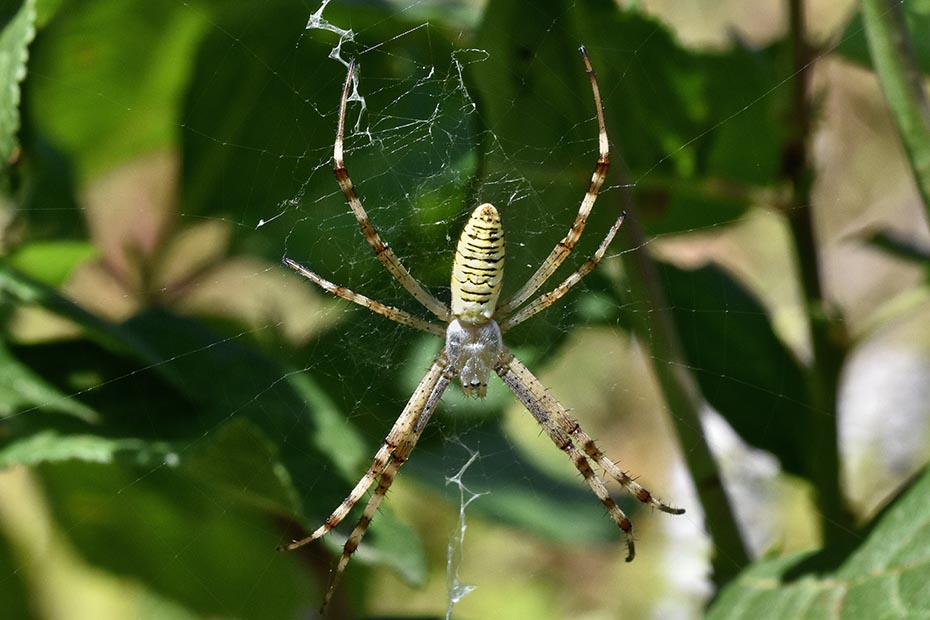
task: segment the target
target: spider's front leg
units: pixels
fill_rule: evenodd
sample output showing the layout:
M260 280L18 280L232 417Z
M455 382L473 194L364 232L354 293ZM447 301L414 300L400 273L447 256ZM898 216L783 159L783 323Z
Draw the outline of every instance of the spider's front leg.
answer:
M344 160L344 141L346 109L354 77L355 62L349 63L347 75L340 102L337 132L333 150L333 165L337 182L347 201L367 241L378 259L391 274L418 302L444 322L449 320L449 309L424 288L410 273L390 247L382 238L371 221L352 182Z

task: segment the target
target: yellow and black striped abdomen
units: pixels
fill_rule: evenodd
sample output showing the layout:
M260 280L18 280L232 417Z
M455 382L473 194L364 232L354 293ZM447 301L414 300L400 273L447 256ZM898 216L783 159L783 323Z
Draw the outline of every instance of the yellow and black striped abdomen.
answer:
M476 208L472 213L459 239L452 271L451 286L451 310L454 317L465 323L478 325L486 323L492 319L500 292L503 273L504 245L503 230L498 212L491 204L485 203Z

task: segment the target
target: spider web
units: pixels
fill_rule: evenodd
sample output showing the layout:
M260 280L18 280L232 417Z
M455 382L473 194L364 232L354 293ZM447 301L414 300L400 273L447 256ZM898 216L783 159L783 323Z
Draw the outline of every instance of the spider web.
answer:
M0 558L0 585L35 584L48 564L63 564L62 584L81 574L92 586L82 603L115 613L106 599L125 579L154 617L185 617L183 606L257 618L270 599L288 610L314 608L330 557L321 550L296 559L272 553L287 534L262 509L285 521L299 506L304 527L339 504L441 344L344 302L334 302L275 263L284 254L339 284L426 317L374 259L331 174L331 156L338 98L350 58L360 66L346 122L346 163L372 220L408 268L440 299L447 299L452 248L471 205L488 200L501 208L508 237L507 293L522 283L569 227L594 166L597 144L593 106L575 44L511 67L484 42L450 36L450 22L470 31L479 28L480 9L462 4L453 20L435 3L394 3L388 19L364 6L325 3L290 10L275 42L241 14L225 21L201 6L170 3L206 35L175 132L182 134L184 167L162 153L110 179L101 168L78 171L92 189L67 217L87 217L94 241L119 273L135 273L127 238L158 268L144 284L174 313L211 320L206 337L162 316L131 319L147 304L89 269L78 273L66 290L80 303L145 335L173 334L155 361L105 370L69 369L85 386L65 393L89 407L70 414L91 419L118 399L151 399L145 377L163 372L178 384L198 381L213 404L196 433L166 412L184 405L169 398L138 409L150 435L63 446L61 459L121 463L103 475L93 466L43 465L40 493L31 478L7 481L25 507L2 503L3 532L20 547ZM661 497L689 509L684 518L633 511L641 557L626 571L610 522L568 463L497 383L484 402L463 399L454 386L392 491L342 584L352 599L362 578L372 594L356 606L374 613L438 613L487 618L486 607L539 618L586 613L605 618L643 608L656 617L697 617L709 591L705 529L684 465L676 460L668 412L649 370L651 333L636 341L624 316L653 312L630 296L620 255L647 250L680 267L699 267L711 258L742 278L799 359L808 354L781 216L758 208L714 222L698 221L678 235L658 227L639 246L616 240L598 274L576 288L571 297L508 336L508 342L606 449ZM666 29L653 21L635 43L591 47L597 56L626 59L622 67L598 67L613 146L624 146L569 270L591 253L619 210L628 187L654 197L658 187L696 164L692 147L706 138L745 140L746 120L789 92L796 74L744 95L742 104L700 130L663 125L659 151L616 119L636 123L636 102L625 90L631 83L649 91L688 77L650 64ZM927 351L899 345L913 335L923 313L907 314L854 355L842 396L852 492L867 512L927 454L925 399L902 396L892 424L873 393L913 395L925 386ZM870 305L918 280L915 269L842 243L866 227L914 204L897 159L870 177L875 208L856 212L855 190L826 182L814 197L828 206L823 222L828 280L843 303L847 328L866 330ZM721 456L726 484L756 553L793 537L811 540L808 520L788 533L784 521L809 507L797 482L782 475L776 458L746 445L721 416L707 408L704 432ZM844 179L859 165L839 136L851 131L850 101L873 113L854 68L825 62L827 128L815 149L829 166L821 176ZM728 48L686 13L700 3L665 10L653 6L689 45ZM132 121L130 96L101 80L99 91L75 106L113 105L115 118ZM576 36L573 13L546 18L535 33L540 46ZM230 539L251 541L234 551L248 563L213 580L202 577L215 567L199 557L222 557ZM139 197L125 187L155 187L174 178L181 197L165 208L170 189L148 191L149 204L113 207L114 197ZM774 35L765 15L733 18L760 47ZM218 95L240 82L267 94L217 110ZM115 559L99 539L123 522L131 525ZM768 166L764 149L747 142L741 154L748 169ZM869 119L866 132L879 131L884 154L897 148L885 121ZM644 586L625 603L612 602L618 580ZM42 394L13 420L61 404ZM726 319L745 310L725 299L707 312ZM173 474L193 462L201 475L179 484ZM120 145L103 144L94 155L112 163ZM446 581L428 578L443 565L435 548L447 552ZM424 591L410 591L395 575L427 582ZM155 550L133 541L152 525ZM540 101L524 95L535 88L565 98ZM325 543L335 552L349 530L344 526ZM739 345L735 319L720 343ZM574 593L567 603L533 583ZM51 602L69 596L54 585L42 594ZM709 373L717 367L699 360L690 370ZM774 389L775 400L791 401L790 389ZM39 433L22 451L44 449ZM186 498L165 508L159 494ZM383 562L394 571L354 568ZM71 92L59 73L46 79ZM891 455L877 468L870 452ZM133 560L149 557L155 566L132 566ZM322 469L292 467L300 458Z

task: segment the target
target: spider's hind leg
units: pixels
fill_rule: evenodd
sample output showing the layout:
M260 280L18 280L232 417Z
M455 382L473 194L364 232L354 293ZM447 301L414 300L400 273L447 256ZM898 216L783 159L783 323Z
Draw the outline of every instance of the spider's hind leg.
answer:
M599 464L603 471L622 485L637 499L644 504L648 504L666 513L678 515L685 513L685 509L672 506L659 499L625 472L613 461L608 458L598 447L594 441L580 426L575 420L569 418L565 420L566 431L572 435L577 440L588 457Z
M632 561L635 556L635 546L632 528L632 523L611 497L604 483L592 469L588 456L579 451L568 432L554 419L561 406L554 398L550 396L530 372L506 349L495 371L530 412L557 447L568 455L588 486L606 508L612 519L625 534L628 551L626 561ZM541 395L537 388L542 388Z
M642 486L605 455L580 425L548 391L536 377L515 357L510 363L511 371L514 372L523 388L533 397L540 402L550 420L569 436L573 438L575 442L592 462L597 463L606 474L617 481L638 500L654 507L663 512L678 515L683 514L686 510L669 505L653 495L649 490Z

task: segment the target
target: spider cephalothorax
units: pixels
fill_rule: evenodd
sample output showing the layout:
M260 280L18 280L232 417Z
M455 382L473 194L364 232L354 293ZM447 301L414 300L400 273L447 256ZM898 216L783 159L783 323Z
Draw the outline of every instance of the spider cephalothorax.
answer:
M446 339L444 344L372 460L372 465L336 510L310 536L280 547L290 551L317 539L339 524L376 481L378 482L333 571L323 606L327 606L339 577L358 546L396 474L409 457L426 424L451 381L457 376L466 395L485 397L491 371L498 375L527 409L556 446L567 454L586 482L626 536L629 562L635 554L631 522L608 493L604 481L594 472L594 466L626 488L637 499L667 513L681 514L685 511L663 503L624 472L599 449L591 437L543 385L503 344L502 334L556 302L599 263L624 219L621 214L591 257L555 288L529 301L569 255L582 233L609 166L607 133L596 78L583 46L581 50L593 92L598 124L599 157L587 192L571 227L534 274L511 298L499 302L503 274L504 238L499 213L490 203L475 208L459 239L452 271L450 308L429 293L407 270L374 228L356 192L343 162L343 143L346 106L354 74L354 64L350 64L341 102L334 152L334 167L337 180L369 244L382 264L413 297L445 324L441 326L334 284L286 257L283 262L332 294L365 307L392 320Z

